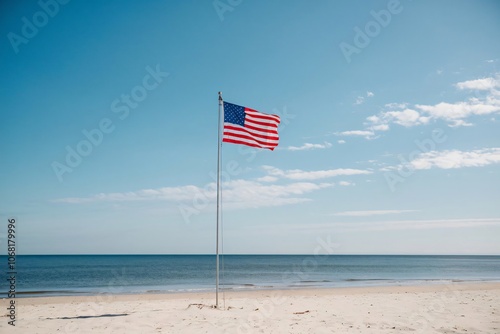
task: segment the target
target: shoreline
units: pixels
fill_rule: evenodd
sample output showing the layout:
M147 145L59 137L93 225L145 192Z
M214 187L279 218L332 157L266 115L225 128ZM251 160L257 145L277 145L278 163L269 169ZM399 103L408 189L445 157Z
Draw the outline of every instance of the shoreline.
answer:
M482 290L491 290L500 289L500 282L489 281L487 282L468 282L462 282L408 285L385 285L367 286L335 287L323 287L280 289L266 289L219 291L219 297L223 294L236 298L241 296L281 294L285 295L296 296L316 294L341 295L384 293L421 292L431 292L443 290L457 291ZM140 293L108 293L85 295L68 295L46 296L39 296L16 298L19 301L23 301L23 304L40 304L52 302L59 303L63 303L67 300L87 302L90 300L110 300L117 301L140 300L183 299L215 299L215 291L194 291L190 292ZM0 300L4 303L8 298L2 297Z
M260 286L249 284L236 288L227 287L225 288L221 285L220 292L231 293L269 291L321 290L354 289L361 288L373 289L385 287L411 287L452 285L469 284L473 285L478 284L500 284L500 280L490 280L480 279L476 280L446 279L410 280L405 281L399 280L395 280L392 282L385 282L370 284L362 284L368 281L375 282L384 280L359 280L360 285L319 285L287 286ZM192 289L170 290L155 289L144 291L134 291L112 292L104 290L101 292L70 290L44 290L24 291L16 292L16 299L43 298L68 297L94 297L106 295L155 295L190 294L215 294L215 288L207 289L197 288ZM0 294L0 300L7 298L7 294ZM108 288L109 291L116 288Z

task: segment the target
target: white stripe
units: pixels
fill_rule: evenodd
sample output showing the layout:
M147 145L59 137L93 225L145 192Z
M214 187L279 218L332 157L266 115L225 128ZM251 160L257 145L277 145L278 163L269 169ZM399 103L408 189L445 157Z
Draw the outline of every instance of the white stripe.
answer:
M255 140L245 138L226 136L223 137L227 139L232 139L232 140L244 142L261 146L261 147L272 148L277 146L277 143L276 145L272 144L263 144L255 141Z
M239 131L224 130L223 136L224 135L240 135L248 137L251 137L253 136L245 132ZM253 137L254 139L259 141L266 142L278 143L279 139L280 138L263 138Z
M278 133L276 129L271 129L274 131L260 131L246 128L232 123L227 123L227 122L223 124L225 125L229 125L240 128L244 129L250 133L255 134L267 136L273 136L278 137ZM230 129L228 129L224 128L224 131L230 131ZM236 130L231 130L234 131L238 131Z
M267 139L260 139L256 138L254 139L246 138L242 138L234 136L232 135L243 135L247 137L248 137L248 134L238 133L231 133L227 132L222 136L225 138L230 138L235 139L239 138L243 140L253 140L257 142L258 139L261 142L271 144L278 144L279 140Z
M272 120L265 120L247 115L247 116L245 119L245 121L253 121L262 123L266 123L270 126L274 125L276 128L278 125L280 123ZM262 126L260 125L255 125L258 126Z
M277 115L271 114L267 114L254 111L246 110L245 112L249 115L251 114L263 116L264 117L268 117L274 119L274 121L278 122L279 124L280 120L280 117Z

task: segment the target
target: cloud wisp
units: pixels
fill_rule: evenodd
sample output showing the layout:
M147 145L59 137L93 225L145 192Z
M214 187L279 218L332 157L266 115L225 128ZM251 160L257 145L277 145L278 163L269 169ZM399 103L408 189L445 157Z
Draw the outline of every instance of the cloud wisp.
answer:
M449 169L469 167L481 167L500 162L500 148L486 148L472 151L449 150L441 151L433 151L422 153L413 160L409 162L412 168L420 170L425 169L437 168L444 169Z
M289 146L286 148L284 149L291 151L313 150L316 149L326 149L332 147L332 144L328 142L324 142L323 144L319 144L305 143L303 145L299 146Z
M297 224L288 227L291 228L302 230L314 231L327 230L331 231L331 229L348 232L379 232L399 230L419 230L442 229L472 228L483 227L488 227L495 226L500 227L500 218L471 218L467 219L441 219L419 220L404 220L382 221L339 222L315 224Z
M372 174L371 170L347 169L335 169L329 170L307 171L297 169L291 170L283 170L270 166L261 167L267 174L252 180L234 179L222 183L225 207L229 209L239 209L278 206L301 203L311 201L306 195L317 191L335 186L334 182L322 182L318 180L334 177ZM98 193L92 196L59 198L51 201L55 203L76 204L101 203L163 202L206 209L212 206L208 205L216 202L216 182L211 182L202 187L194 185L188 185L173 187L165 187L125 192ZM341 186L354 186L352 182L343 180L337 184Z
M359 96L357 97L355 103L354 101L354 105L359 105L364 103L367 97L368 98L372 97L376 94L372 93L374 92L368 91L366 92L366 96Z
M373 139L373 138L375 135L374 131L370 130L348 130L350 131L345 131L333 133L337 136L342 136L359 137L363 137L366 139Z
M500 113L500 72L490 77L458 82L452 86L457 90L472 93L472 96L464 100L452 102L441 102L434 104L417 103L413 105L406 103L386 103L380 113L367 117L364 123L365 129L344 131L334 133L338 136L360 136L370 140L371 139L377 138L377 132L388 131L392 125L400 126L408 128L418 126L426 125L432 122L441 121L445 122L450 127L465 127L474 125L471 119L475 116L489 116ZM358 97L359 104L363 103L364 97Z
M381 215L398 214L411 212L415 212L418 210L363 210L361 211L349 211L339 212L332 215L337 216L341 216L358 217L377 216Z
M406 127L410 127L427 124L431 121L441 120L447 123L449 127L466 126L474 125L466 120L473 116L489 115L500 112L500 74L495 77L491 77L460 82L457 83L453 86L460 91L468 91L476 92L476 96L471 97L465 101L449 102L441 102L433 105L421 104L415 104L413 108L408 107L407 103L400 104L396 103L385 104L386 110L377 115L368 117L366 124L370 130L374 130L382 125L397 124Z
M500 226L500 219L496 218L490 219L454 219L432 220L404 220L396 221L374 222L367 222L351 224L343 223L335 225L343 229L353 231L378 231L401 230L411 230L434 229L467 228L475 228L481 226Z
M225 181L222 185L224 193L224 203L226 208L251 208L277 206L300 203L310 201L310 199L302 196L321 189L335 186L331 183L295 182L283 185L271 184L265 184L261 182L244 180L240 180ZM204 187L200 187L192 185L177 187L166 187L154 189L144 189L132 192L114 193L100 193L92 196L64 198L53 200L57 203L84 204L86 203L107 202L113 203L120 202L159 201L177 203L189 203L199 201L214 203L216 202L216 183L209 183Z
M306 171L298 169L288 170L282 170L275 167L269 166L263 166L264 169L269 175L288 179L297 180L315 180L334 177L341 176L363 175L372 174L373 172L369 170L351 169L334 169L328 170Z

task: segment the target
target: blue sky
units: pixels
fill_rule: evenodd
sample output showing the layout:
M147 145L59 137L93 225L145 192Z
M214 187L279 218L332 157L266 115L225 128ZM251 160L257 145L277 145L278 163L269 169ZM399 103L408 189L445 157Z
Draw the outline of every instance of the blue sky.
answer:
M500 254L500 127L500 3L496 1L241 1L44 1L2 2L0 13L0 87L1 111L0 218L4 223L0 241L5 247L8 217L16 217L19 254L122 254L215 253L215 201L214 180L217 158L217 92L222 90L225 101L281 116L280 143L275 152L228 144L223 144L224 253L441 254Z

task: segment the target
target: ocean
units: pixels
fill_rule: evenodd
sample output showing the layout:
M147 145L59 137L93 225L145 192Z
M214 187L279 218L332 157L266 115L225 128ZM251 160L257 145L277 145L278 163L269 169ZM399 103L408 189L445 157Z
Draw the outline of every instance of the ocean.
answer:
M227 291L259 289L287 289L387 285L407 285L460 282L500 281L500 256L425 256L349 255L224 255L221 259L222 270L220 277L221 288ZM16 297L24 297L58 295L78 295L148 293L196 292L215 291L215 255L18 255L16 261ZM2 269L4 274L0 284L0 297L6 298L8 289L7 270ZM7 256L0 256L0 266L7 269Z

